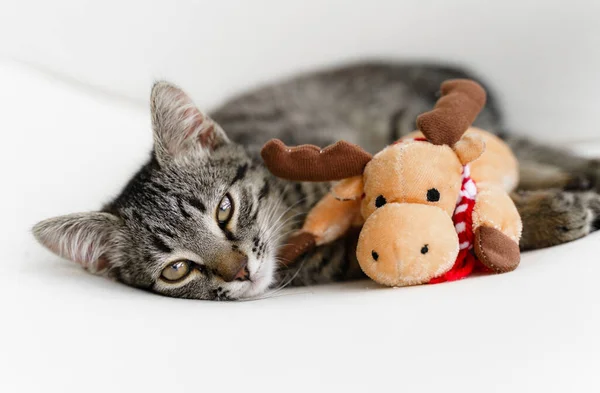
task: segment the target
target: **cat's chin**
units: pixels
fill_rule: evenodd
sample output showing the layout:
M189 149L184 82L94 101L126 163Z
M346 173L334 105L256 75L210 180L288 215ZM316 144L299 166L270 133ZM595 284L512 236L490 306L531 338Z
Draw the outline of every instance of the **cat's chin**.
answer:
M256 297L264 294L273 282L276 262L274 258L265 258L261 260L254 259L250 261L249 265L250 275L250 279L245 290L239 296L240 299L247 299Z

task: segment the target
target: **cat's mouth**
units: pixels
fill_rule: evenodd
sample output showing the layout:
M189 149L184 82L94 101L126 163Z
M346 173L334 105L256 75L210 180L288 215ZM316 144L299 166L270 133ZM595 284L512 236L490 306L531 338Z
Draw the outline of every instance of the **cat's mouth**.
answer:
M240 293L239 298L244 299L252 298L263 294L269 287L273 281L273 277L275 262L274 258L260 258L262 259L252 258L249 262L249 278L245 289Z

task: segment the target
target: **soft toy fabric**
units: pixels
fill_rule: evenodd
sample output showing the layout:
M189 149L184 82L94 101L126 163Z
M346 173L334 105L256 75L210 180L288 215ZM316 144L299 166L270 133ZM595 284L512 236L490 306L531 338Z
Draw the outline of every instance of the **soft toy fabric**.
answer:
M310 212L301 231L291 237L282 252L282 259L290 263L314 247L334 241L347 233L351 227L361 227L356 253L360 266L369 277L383 285L402 286L458 280L477 270L500 273L514 270L520 262L519 242L522 226L517 210L508 194L518 183L517 162L511 151L500 139L485 131L470 127L485 103L485 90L472 80L456 79L441 84L441 97L432 111L420 115L417 120L418 131L387 147L373 157L358 146L342 141L324 149L308 145L291 148L276 140L269 141L261 152L267 166L276 176L297 181L339 181L332 189Z

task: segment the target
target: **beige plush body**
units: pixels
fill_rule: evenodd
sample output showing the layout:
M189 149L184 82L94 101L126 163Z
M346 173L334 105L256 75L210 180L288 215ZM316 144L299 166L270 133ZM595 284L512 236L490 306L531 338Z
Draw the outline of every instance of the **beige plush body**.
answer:
M459 254L459 236L452 220L461 191L464 167L469 166L472 180L476 182L477 188L472 215L473 250L480 262L490 270L498 273L512 270L517 267L520 259L518 244L521 232L521 220L508 192L512 191L518 182L518 164L510 150L500 139L480 129L468 128L485 100L485 94L480 86L470 81L447 81L442 87L442 96L435 110L420 116L418 122L420 130L381 151L366 162L362 173L343 179L334 186L331 192L311 211L298 238L303 240L303 246L290 249L292 259L296 257L308 246L313 247L330 242L346 234L352 226L362 226L357 247L357 257L363 271L374 280L385 285L396 286L422 284L440 276L452 269ZM332 159L320 150L313 158L317 160ZM269 166L269 160L271 146L266 146L263 156ZM292 150L278 150L281 155ZM353 168L357 166L357 159L353 159ZM349 174L357 173L354 168Z
M480 138L485 144L485 149L481 156L470 164L471 170L471 176L477 184L488 183L502 187L505 191L509 193L515 190L519 182L519 170L518 161L507 144L494 134L475 127L469 127L464 136ZM424 138L423 132L418 131L414 131L400 140L408 140L418 138Z

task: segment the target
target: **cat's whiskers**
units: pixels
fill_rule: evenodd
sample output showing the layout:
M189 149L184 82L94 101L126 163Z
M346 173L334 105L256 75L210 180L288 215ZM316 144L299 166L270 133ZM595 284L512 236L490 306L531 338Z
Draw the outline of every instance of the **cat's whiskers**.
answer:
M268 225L271 221L274 215L278 211L280 207L283 202L283 198L278 198L274 204L270 204L268 208L267 213L259 218L260 221L257 223L259 228L259 235L262 235L265 228L268 229ZM289 184L284 187L283 193L285 193L289 187Z
M306 213L300 212L289 217L282 221L277 222L274 227L268 227L268 233L264 233L265 238L265 242L279 246L277 243L284 235L279 231L283 228L290 222L292 222L290 230L285 231L285 235L289 234L296 230L296 218L305 214Z
M295 220L300 216L302 216L306 214L302 212L299 212L289 217L282 221L276 223L274 227L270 228L271 236L275 234L283 228L290 222L294 221Z
M285 220L281 220L287 213L298 205L306 200L306 198L302 198L287 208L275 219L273 224L271 224L272 218L276 211L277 210L273 209L273 213L267 222L261 222L261 225L259 225L259 237L266 237L265 241L270 243L273 235L277 233L285 224L299 215L305 214L302 211L289 217ZM281 198L278 202L278 207L280 204ZM287 189L287 185L284 191Z
M262 297L245 299L240 299L240 301L247 301L262 300L272 298L277 294L281 292L286 287L295 279L300 272L304 264L304 260L300 265L298 269L296 271L288 280L272 290L265 292Z

